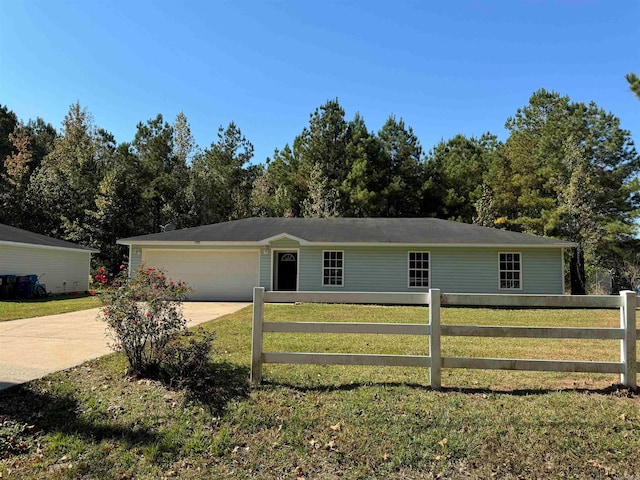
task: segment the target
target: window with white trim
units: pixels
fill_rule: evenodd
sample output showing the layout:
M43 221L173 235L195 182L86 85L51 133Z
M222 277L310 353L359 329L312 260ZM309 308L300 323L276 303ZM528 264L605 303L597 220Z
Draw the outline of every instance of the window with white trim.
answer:
M429 275L430 257L429 252L409 252L409 263L408 267L409 281L409 287L429 287Z
M499 289L516 289L518 290L522 288L522 272L521 253L499 253Z
M344 251L323 251L323 286L343 286L343 267Z

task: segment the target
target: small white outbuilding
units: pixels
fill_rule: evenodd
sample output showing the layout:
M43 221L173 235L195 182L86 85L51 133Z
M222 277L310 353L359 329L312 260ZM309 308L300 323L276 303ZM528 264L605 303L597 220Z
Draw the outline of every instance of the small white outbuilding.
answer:
M9 275L21 276L28 275L39 275L41 283L46 285L47 293L58 294L77 292L86 292L89 288L90 264L91 254L99 252L93 249L7 225L0 224L0 276Z

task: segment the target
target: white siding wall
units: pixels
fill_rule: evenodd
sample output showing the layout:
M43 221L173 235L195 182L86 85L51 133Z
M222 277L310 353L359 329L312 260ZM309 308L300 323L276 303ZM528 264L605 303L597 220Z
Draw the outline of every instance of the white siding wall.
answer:
M90 252L44 248L36 246L28 247L0 245L0 274L17 275L27 275L31 274L40 275L44 274L41 279L41 283L45 284L47 291L55 294L76 291L84 292L89 289Z

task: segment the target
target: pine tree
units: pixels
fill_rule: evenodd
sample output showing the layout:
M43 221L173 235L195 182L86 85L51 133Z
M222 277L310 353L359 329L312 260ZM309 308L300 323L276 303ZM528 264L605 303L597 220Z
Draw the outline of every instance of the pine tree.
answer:
M628 81L630 90L631 90L638 99L640 99L640 77L639 77L634 73L630 73L626 75L626 80Z
M422 148L418 139L411 127L407 127L402 119L396 120L395 116L391 115L378 133L378 139L381 149L380 175L382 179L381 194L383 198L381 216L388 217L413 217L420 216L425 173L422 161Z
M640 169L640 160L631 141L629 132L621 129L617 118L593 104L574 103L554 92L539 90L533 94L528 105L518 110L515 116L507 120L506 126L511 132L504 148L494 158L486 178L499 225L523 232L557 237L578 242L580 247L572 251L571 285L573 294L585 294L585 261L594 261L596 257L605 264L611 260L605 254L605 244L624 241L634 232L633 215L639 205L636 194L640 188L635 177ZM596 245L594 256L585 258L591 249L590 244Z
M242 218L250 215L251 209L251 190L256 177L259 173L259 169L248 165L253 156L253 145L248 141L233 121L225 128L219 126L218 135L218 140L193 160L191 176L191 189L194 200L194 211L197 224L214 223Z

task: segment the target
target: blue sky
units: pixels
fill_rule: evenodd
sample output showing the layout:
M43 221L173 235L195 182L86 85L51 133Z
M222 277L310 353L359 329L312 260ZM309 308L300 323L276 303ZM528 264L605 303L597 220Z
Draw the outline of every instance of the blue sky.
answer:
M234 121L254 146L257 163L292 141L308 122L309 114L328 99L338 97L349 120L359 111L370 129L377 132L391 113L403 118L419 137L425 151L458 133L478 136L487 130L505 139L504 123L539 87L557 91L576 101L592 101L619 117L623 126L640 142L640 103L629 91L623 74L633 71L640 74L640 4L637 0L493 1L244 1L0 0L0 100L24 120L40 116L58 128L71 103L78 101L92 113L97 125L113 133L119 142L133 140L136 124L162 114L170 122L183 110L201 148L215 140L218 126Z

